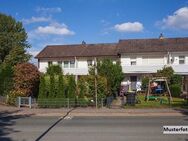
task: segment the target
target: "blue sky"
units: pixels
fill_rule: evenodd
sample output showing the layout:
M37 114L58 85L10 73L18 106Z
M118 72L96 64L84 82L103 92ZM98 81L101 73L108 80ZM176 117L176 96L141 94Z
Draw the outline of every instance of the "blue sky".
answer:
M28 33L28 40L32 47L29 51L31 54L35 55L47 45L52 44L74 44L81 43L83 40L87 43L105 43L118 42L119 39L142 38L158 38L159 34L163 33L165 37L184 37L188 36L188 0L29 0L15 0L9 1L5 0L1 0L0 8L0 12L13 16L17 20L22 21L25 28Z

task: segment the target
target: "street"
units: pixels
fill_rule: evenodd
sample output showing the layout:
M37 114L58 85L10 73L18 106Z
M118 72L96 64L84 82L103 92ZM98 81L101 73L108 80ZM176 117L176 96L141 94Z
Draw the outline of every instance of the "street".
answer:
M144 116L114 117L66 117L64 120L59 117L48 117L32 116L30 117L16 117L18 118L8 117L0 118L0 141L33 141L37 140L46 141L92 141L149 141L188 141L188 135L163 135L162 131L162 125L188 125L188 116L166 117L157 117L153 116L149 117L150 116L142 117Z

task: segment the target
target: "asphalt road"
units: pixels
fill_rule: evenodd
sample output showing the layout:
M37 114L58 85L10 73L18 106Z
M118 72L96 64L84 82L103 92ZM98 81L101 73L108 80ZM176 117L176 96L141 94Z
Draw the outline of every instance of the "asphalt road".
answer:
M184 116L185 117L145 117L141 117L135 116L137 117L74 117L61 120L59 117L18 117L0 118L0 141L34 141L38 138L41 141L188 141L188 135L164 135L162 132L162 125L188 125L188 117Z

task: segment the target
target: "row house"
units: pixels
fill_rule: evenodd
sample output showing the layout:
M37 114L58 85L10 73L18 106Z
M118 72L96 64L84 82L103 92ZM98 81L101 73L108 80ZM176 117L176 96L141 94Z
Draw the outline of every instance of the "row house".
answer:
M157 72L157 70L161 69L165 66L170 66L174 69L175 73L183 76L184 80L186 82L188 78L188 38L157 38L155 39L131 39L121 40L117 43L113 43L109 44L108 43L100 44L86 44L84 41L82 44L68 45L53 45L47 46L34 58L38 58L38 67L41 72L45 72L47 67L52 64L59 64L63 69L64 74L72 74L76 76L83 75L87 75L90 66L94 64L95 59L98 60L105 58L110 58L115 62L120 60L122 68L125 77L122 84L130 83L132 89L138 89L137 86L138 82L140 84L143 77L148 74L152 74ZM187 84L185 83L184 84L183 90L187 91Z

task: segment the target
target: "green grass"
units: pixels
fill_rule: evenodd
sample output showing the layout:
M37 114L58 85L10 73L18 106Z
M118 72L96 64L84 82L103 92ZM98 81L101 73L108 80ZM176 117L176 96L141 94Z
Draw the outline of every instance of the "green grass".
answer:
M146 102L145 99L145 95L138 95L138 99L139 99L141 103L137 104L134 106L125 106L125 108L184 108L188 109L188 105L187 101L181 98L173 98L173 101L169 105L168 98L164 96L159 97L157 100L152 100L152 101L150 100ZM162 104L160 100L160 99L162 99Z

